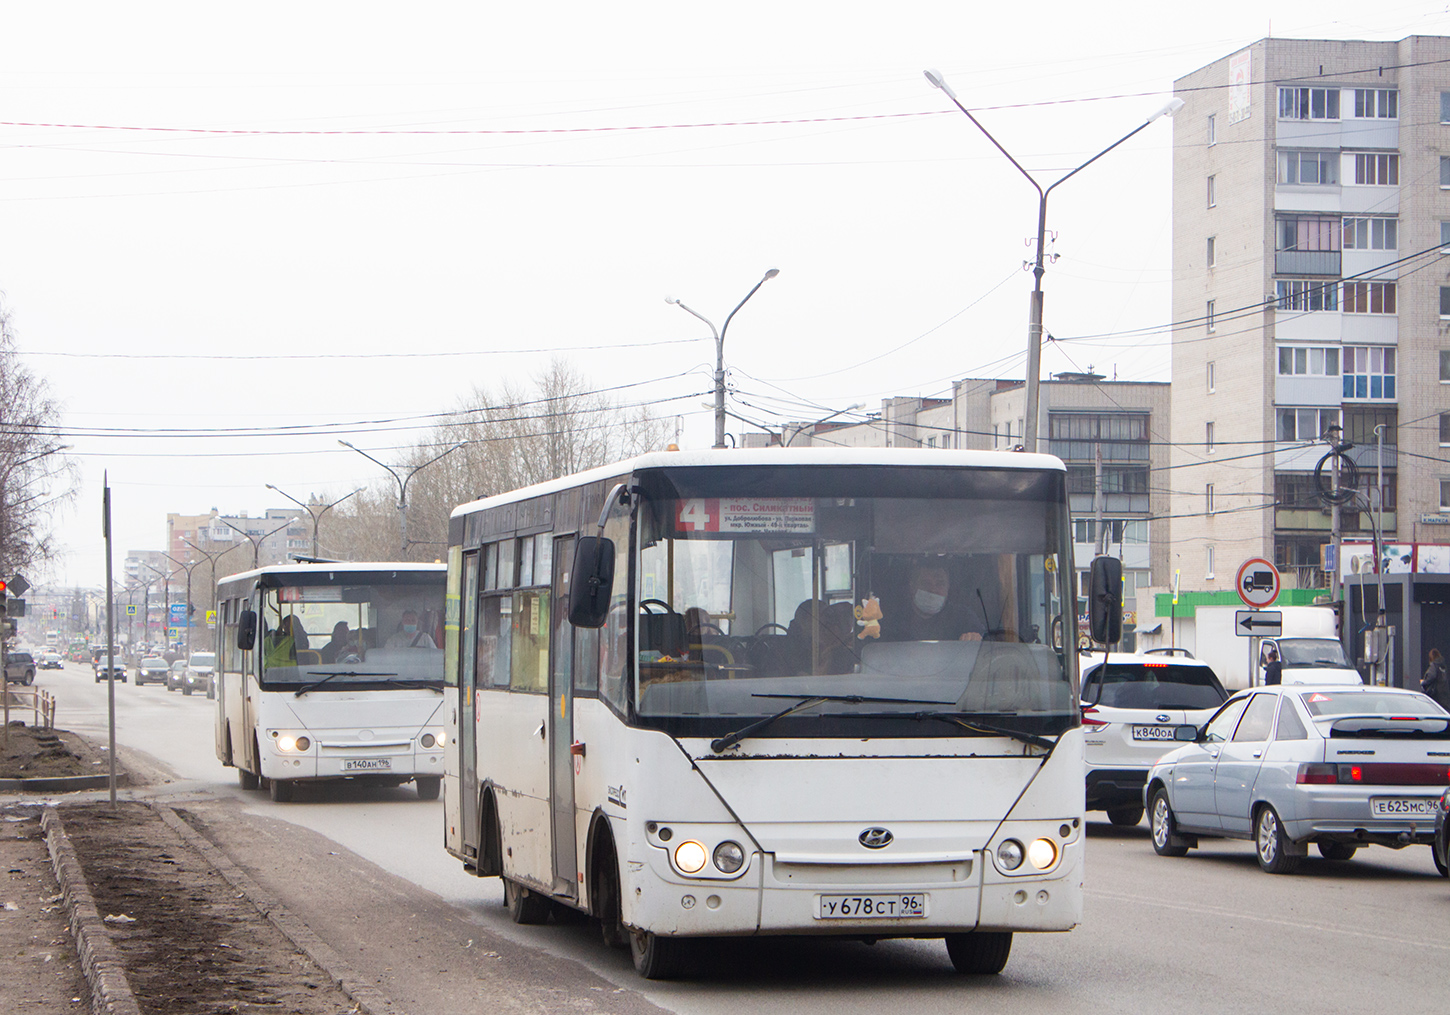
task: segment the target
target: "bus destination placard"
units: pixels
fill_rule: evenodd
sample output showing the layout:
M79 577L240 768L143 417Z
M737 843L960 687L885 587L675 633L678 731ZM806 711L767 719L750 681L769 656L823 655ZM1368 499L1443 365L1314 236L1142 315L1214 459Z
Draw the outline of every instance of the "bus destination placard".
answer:
M810 534L815 532L815 504L811 498L692 498L679 501L677 508L677 532L738 533L779 533Z

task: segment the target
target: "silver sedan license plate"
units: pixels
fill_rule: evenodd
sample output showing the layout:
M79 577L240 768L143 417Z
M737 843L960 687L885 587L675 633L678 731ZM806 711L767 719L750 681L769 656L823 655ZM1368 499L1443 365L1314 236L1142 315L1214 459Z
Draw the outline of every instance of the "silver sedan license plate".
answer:
M1133 725L1132 730L1132 739L1142 741L1174 741L1175 726L1170 725Z
M924 893L901 893L897 894L854 895L818 895L816 919L884 919L925 917L928 895Z
M343 771L391 771L391 759L384 758L382 759L346 759L343 763Z
M1424 798L1372 798L1370 802L1372 817L1379 818L1412 817L1434 819L1438 803L1437 798L1426 797Z

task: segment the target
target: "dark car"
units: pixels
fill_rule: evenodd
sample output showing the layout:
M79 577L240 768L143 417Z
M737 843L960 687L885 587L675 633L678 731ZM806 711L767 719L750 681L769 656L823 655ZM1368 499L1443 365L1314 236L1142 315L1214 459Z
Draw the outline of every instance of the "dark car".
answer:
M1441 796L1437 810L1434 840L1432 844L1432 853L1436 867L1442 876L1450 877L1450 788Z
M110 664L110 676L117 682L127 682L127 670L125 665L118 657ZM103 658L95 665L95 682L100 683L108 678L107 661Z
M182 689L186 667L186 661L178 659L170 664L166 680L166 687L168 691Z
M54 651L46 651L41 654L39 665L39 669L46 669L63 670L63 663L61 653Z
M29 685L35 681L36 667L35 661L31 653L27 651L14 651L6 654L5 661L5 682Z
M142 686L147 683L166 683L169 669L164 659L159 656L147 656L142 658L137 667L135 679L135 686Z

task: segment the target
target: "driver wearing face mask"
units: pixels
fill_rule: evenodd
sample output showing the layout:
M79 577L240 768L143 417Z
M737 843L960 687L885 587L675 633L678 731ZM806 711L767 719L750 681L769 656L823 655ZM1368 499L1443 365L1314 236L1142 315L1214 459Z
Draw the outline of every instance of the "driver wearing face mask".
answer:
M925 561L914 564L911 570L908 583L911 599L911 608L904 622L904 630L901 636L909 640L981 640L981 633L964 630L969 624L958 610L954 609L950 600L952 590L947 569L939 564Z
M436 644L430 635L418 626L418 616L415 611L409 610L404 613L400 628L386 643L387 648L421 648L436 649Z

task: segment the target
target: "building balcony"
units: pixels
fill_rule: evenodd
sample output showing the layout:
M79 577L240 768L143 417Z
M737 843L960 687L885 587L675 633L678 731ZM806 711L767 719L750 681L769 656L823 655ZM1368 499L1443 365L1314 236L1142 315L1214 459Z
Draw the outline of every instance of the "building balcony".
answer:
M1149 495L1145 493L1106 493L1104 497L1104 513L1117 517L1127 514L1147 514L1149 510ZM1093 493L1075 493L1069 495L1071 514L1078 516L1091 515L1096 509Z
M1130 543L1121 545L1113 543L1108 546L1108 555L1118 557L1121 550L1122 563L1125 570L1143 570L1150 568L1150 544L1136 544ZM1098 550L1094 543L1074 543L1074 559L1079 562L1092 560Z
M1328 276L1337 277L1341 276L1342 256L1340 251L1286 251L1275 252L1275 270L1277 274L1301 276Z
M1344 315L1337 311L1298 311L1274 309L1274 336L1277 341L1298 342L1313 342L1323 344L1334 344L1341 340Z
M1397 469L1397 444L1384 444L1382 459L1379 454L1378 445L1373 442L1352 447L1346 454L1360 471L1376 469L1381 463L1385 469Z

